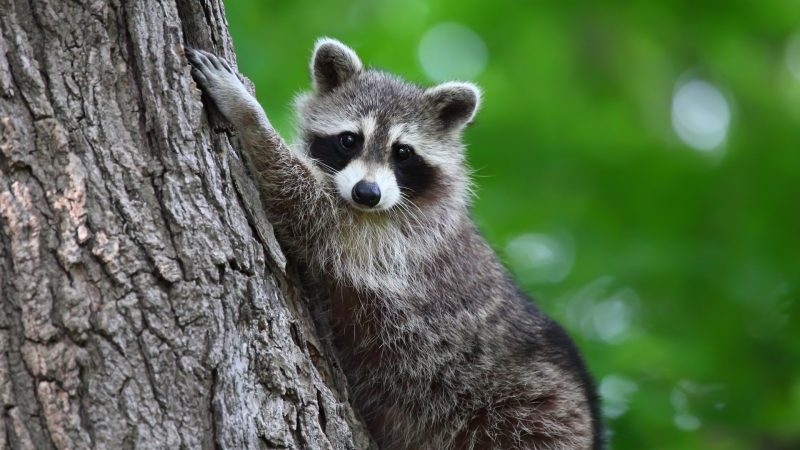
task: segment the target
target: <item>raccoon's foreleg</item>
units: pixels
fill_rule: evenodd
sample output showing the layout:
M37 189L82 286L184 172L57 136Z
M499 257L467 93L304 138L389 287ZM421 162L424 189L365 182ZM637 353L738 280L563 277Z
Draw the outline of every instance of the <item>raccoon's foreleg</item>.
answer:
M333 208L332 200L316 179L309 162L301 160L302 156L293 154L271 125L259 103L247 90L228 63L222 59L205 51L186 49L187 56L193 67L192 74L198 84L214 102L219 110L237 130L241 141L257 174L262 200L268 203L270 218L280 234L290 233L288 242L302 245L314 231L311 227L318 222L317 218L326 216L324 209Z

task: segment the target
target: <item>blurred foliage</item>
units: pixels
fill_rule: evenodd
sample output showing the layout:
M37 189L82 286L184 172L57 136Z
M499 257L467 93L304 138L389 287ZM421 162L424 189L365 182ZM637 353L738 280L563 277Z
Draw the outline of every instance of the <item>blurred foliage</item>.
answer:
M291 97L309 86L307 68L313 40L326 34L352 45L366 63L430 86L418 54L419 43L430 28L442 22L456 22L474 31L484 41L489 59L475 79L485 90L483 109L466 136L478 187L474 213L484 233L538 303L573 333L608 399L605 406L614 449L727 450L800 448L800 309L798 302L800 255L800 81L789 69L786 51L792 35L800 29L800 7L795 0L663 1L594 2L565 0L536 2L456 0L257 1L229 0L227 12L242 72L256 83L259 97L279 131L291 135ZM671 106L676 83L688 74L714 84L730 103L731 120L725 143L715 151L696 151L681 141L672 127ZM547 271L554 255L560 265L554 276L536 277L536 268Z

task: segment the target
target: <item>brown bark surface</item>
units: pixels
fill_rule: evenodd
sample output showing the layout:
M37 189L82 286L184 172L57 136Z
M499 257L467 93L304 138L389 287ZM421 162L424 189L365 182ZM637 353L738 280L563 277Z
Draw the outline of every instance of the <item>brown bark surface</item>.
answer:
M317 340L297 283L285 273L285 260L273 236L246 165L226 135L212 131L183 53L184 45L207 49L235 61L221 0L0 0L0 309L0 448L28 449L73 448L248 448L367 448L370 443L345 399L340 376Z

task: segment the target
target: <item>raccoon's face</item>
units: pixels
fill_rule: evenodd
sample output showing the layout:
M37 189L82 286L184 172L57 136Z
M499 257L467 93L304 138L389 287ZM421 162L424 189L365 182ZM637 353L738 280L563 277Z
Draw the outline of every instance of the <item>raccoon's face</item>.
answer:
M451 82L425 90L383 72L365 69L353 51L337 41L323 39L318 42L312 59L311 70L315 89L313 94L299 97L297 103L299 126L308 154L346 203L357 210L374 212L413 207L420 208L458 196L466 197L467 179L461 133L464 127L472 120L479 103L479 91L473 84Z

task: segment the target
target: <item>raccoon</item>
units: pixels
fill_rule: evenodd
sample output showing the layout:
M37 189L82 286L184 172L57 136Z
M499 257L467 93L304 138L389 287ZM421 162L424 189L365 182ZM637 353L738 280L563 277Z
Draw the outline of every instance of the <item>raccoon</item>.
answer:
M547 317L522 293L474 225L470 215L471 186L462 135L480 107L481 91L471 82L449 82L426 89L379 70L365 68L353 49L326 37L316 43L310 65L313 90L296 98L298 143L287 146L227 62L205 51L187 50L195 80L236 129L258 178L260 192L281 243L294 263L306 268L329 295L327 308L334 347L348 381L353 403L381 449L603 449L604 443L594 384L573 342L559 325Z

